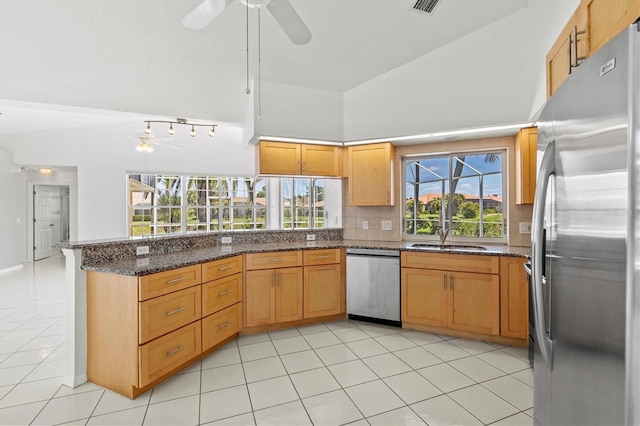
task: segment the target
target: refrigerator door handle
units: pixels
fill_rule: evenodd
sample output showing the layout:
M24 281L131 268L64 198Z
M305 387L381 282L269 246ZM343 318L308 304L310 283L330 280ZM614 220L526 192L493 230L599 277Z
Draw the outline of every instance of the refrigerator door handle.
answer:
M552 340L548 337L546 332L547 328L545 322L543 291L543 274L542 276L544 257L544 217L545 201L550 177L555 171L555 143L551 141L545 151L541 162L534 200L533 214L531 235L532 271L532 282L533 304L535 327L537 340L543 357L549 370L552 371Z

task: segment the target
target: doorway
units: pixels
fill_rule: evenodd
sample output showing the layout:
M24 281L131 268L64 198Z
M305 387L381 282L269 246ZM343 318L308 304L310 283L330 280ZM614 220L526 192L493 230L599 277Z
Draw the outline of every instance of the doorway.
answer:
M69 240L69 211L70 207L69 198L69 186L65 185L33 185L33 261L46 258L60 252L60 248L57 247L58 244Z

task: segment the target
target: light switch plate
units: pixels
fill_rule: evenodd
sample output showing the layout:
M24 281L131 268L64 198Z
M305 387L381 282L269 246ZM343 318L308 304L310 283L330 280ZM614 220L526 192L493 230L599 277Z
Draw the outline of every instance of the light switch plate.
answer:
M368 222L369 221L365 220L363 221L362 222L362 229L364 230L368 230L369 226L368 228Z
M392 224L391 220L382 220L381 223L381 229L384 231L388 231L392 230Z
M232 242L232 237L228 236L225 236L221 237L221 243L224 244L231 244Z
M316 235L314 234L307 234L306 236L306 240L309 241L315 241L316 237Z
M531 222L520 222L519 225L519 233L522 234L531 234Z
M136 249L136 255L142 255L149 254L149 246L137 246Z

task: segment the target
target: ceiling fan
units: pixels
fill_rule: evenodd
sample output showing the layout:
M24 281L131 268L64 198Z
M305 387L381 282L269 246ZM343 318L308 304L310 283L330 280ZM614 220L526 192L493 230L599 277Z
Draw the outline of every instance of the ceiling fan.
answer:
M311 40L312 36L309 30L291 4L289 0L238 0L247 6L253 8L258 9L266 7L292 43L299 45L307 44ZM192 29L203 29L208 25L230 4L235 0L205 0L183 18L182 22L185 27Z
M138 143L135 148L137 151L145 153L150 153L154 151L154 146L160 146L172 149L180 149L176 146L172 145L162 142L169 142L173 139L169 137L162 137L164 138L157 137L152 134L143 133L139 133L134 136L128 139L137 141Z

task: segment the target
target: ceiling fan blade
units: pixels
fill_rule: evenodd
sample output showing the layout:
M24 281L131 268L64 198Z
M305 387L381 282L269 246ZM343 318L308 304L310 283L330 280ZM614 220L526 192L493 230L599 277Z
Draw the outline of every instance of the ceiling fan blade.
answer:
M196 30L203 29L213 21L233 0L205 0L182 19L182 22L185 27Z
M272 0L267 6L267 8L290 40L297 45L303 45L309 43L311 40L312 36L309 30L289 1L290 0Z

